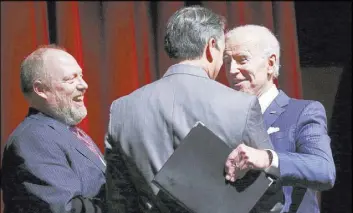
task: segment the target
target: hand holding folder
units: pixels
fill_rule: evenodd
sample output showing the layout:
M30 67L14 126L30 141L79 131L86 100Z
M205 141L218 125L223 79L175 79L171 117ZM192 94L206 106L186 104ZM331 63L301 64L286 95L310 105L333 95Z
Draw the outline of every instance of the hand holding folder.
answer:
M167 194L182 206L191 212L200 213L248 213L272 183L272 179L266 176L265 172L252 170L248 172L243 178L232 183L228 182L225 178L224 167L226 160L232 149L225 144L220 138L202 124L198 124L192 129L155 177L153 181L163 192Z

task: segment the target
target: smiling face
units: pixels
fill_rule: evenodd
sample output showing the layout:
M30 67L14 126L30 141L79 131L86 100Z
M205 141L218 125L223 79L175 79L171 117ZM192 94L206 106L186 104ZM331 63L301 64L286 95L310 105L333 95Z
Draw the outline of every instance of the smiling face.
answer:
M82 79L82 70L75 59L71 55L64 51L58 50L50 50L46 53L45 58L44 69L46 70L47 80L47 88L44 95L48 106L48 110L53 117L69 125L75 125L82 121L87 114L87 110L84 104L84 94L88 87L87 83Z
M230 85L233 89L255 95L259 97L273 85L273 77L274 67L276 60L276 55L272 54L268 55L266 52L266 46L262 43L264 42L260 37L262 35L248 33L240 34L240 33L236 35L232 34L226 37L226 46L223 58L228 81Z

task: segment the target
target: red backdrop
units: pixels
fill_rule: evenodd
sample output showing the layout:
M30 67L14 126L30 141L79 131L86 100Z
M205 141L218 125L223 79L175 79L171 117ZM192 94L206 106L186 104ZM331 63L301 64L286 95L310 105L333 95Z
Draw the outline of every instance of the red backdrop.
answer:
M68 2L56 2L56 29L57 43L67 49L77 60L83 69L85 79L89 86L85 100L88 111L88 115L81 126L93 139L104 152L104 135L108 121L109 107L113 100L161 77L173 61L169 59L163 49L163 38L165 26L168 19L175 11L187 3L183 1L177 2L82 2L72 1ZM2 2L1 1L1 154L7 138L13 130L26 115L28 107L20 91L19 66L22 59L30 53L39 45L48 44L50 40L49 35L48 14L46 1L28 2ZM289 96L301 98L301 82L294 6L294 2L272 2L268 1L258 2L205 2L201 4L226 17L228 21L228 27L232 28L241 24L261 24L273 30L281 43L281 69L278 84ZM227 84L224 71L217 78L222 83Z

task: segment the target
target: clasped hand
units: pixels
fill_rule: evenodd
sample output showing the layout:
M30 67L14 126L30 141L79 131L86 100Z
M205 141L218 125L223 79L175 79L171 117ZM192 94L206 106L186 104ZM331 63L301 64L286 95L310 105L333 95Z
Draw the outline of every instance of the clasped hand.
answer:
M259 170L264 169L270 166L269 162L269 158L267 153L265 150L261 150L250 147L243 144L241 144L230 153L226 161L225 166L226 180L233 182L243 177L248 171L252 169Z

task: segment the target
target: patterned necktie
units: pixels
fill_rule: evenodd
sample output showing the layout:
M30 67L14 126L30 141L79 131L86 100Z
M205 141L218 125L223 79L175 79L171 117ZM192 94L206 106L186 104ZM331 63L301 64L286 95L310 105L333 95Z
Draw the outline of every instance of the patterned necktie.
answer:
M98 156L104 165L105 165L105 163L100 154L93 143L93 141L89 138L87 134L82 131L84 130L78 129L80 128L74 126L69 128L76 136L79 140L83 142L94 154Z

